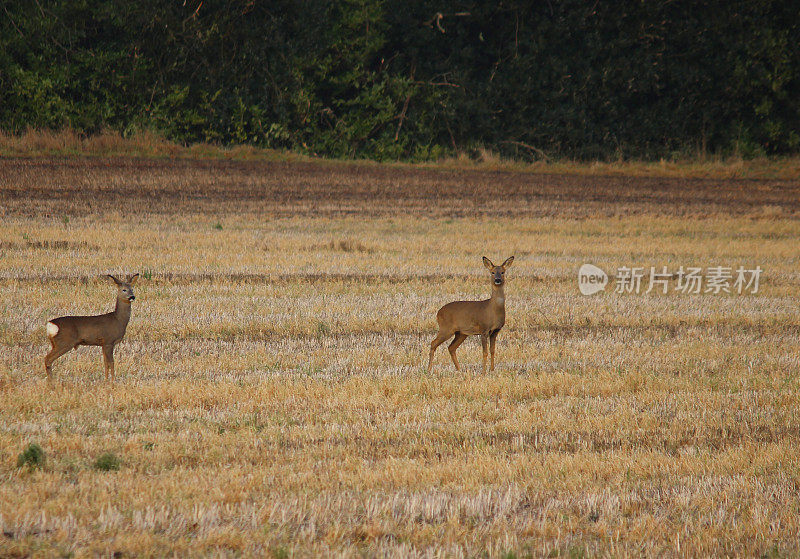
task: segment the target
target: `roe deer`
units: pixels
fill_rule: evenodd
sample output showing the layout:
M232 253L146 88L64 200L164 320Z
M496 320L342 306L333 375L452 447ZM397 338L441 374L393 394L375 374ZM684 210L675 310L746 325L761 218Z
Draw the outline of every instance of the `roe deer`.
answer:
M114 347L124 336L131 313L131 303L135 298L132 288L140 274L134 274L127 277L126 281L122 281L111 275L107 275L117 284L118 291L115 310L109 313L95 316L68 316L56 318L47 323L47 335L52 347L51 351L45 356L45 367L48 380L52 382L51 364L58 358L72 349L81 345L102 346L106 381L114 379L114 361L113 357Z
M431 344L428 372L432 370L433 359L436 348L450 337L455 335L448 348L456 370L460 370L456 354L456 350L469 335L480 335L483 349L483 371L486 372L487 350L487 343L491 353L491 371L494 371L496 339L505 322L505 312L504 275L507 268L513 263L514 257L509 257L501 266L496 266L484 255L482 263L489 269L492 279L492 293L490 299L479 301L457 301L446 304L437 313L439 332Z

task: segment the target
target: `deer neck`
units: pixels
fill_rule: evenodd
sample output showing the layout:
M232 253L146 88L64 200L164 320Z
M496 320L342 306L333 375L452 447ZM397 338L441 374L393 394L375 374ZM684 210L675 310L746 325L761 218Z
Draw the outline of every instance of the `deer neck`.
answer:
M131 302L122 297L118 297L116 303L114 314L116 318L123 326L127 326L131 315Z
M492 292L490 301L492 305L503 308L504 310L505 302L505 298L504 285L497 286L492 282Z

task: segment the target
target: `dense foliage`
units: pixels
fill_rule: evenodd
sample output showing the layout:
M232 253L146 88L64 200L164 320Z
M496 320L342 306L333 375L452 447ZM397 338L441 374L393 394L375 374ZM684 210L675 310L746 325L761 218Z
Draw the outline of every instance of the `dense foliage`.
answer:
M796 3L777 0L724 1L684 0L442 2L429 0L183 0L8 0L0 11L0 128L15 132L30 128L71 128L89 133L108 127L125 133L153 127L172 139L282 147L340 157L423 159L484 146L501 153L536 159L546 155L584 158L659 157L705 151L750 154L800 152L800 12Z

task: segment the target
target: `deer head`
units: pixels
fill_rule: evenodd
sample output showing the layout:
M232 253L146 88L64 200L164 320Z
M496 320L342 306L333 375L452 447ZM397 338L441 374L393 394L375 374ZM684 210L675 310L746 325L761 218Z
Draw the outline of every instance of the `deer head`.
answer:
M501 286L505 283L504 275L507 268L510 267L514 260L514 255L505 260L502 265L496 266L487 258L484 255L483 262L485 266L489 271L494 285Z

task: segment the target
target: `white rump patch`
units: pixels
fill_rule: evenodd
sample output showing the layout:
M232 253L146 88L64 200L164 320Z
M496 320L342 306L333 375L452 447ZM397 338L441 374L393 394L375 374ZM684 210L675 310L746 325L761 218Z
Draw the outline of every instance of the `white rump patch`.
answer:
M51 322L48 322L46 326L47 334L49 338L55 337L59 331L59 327L55 324Z

